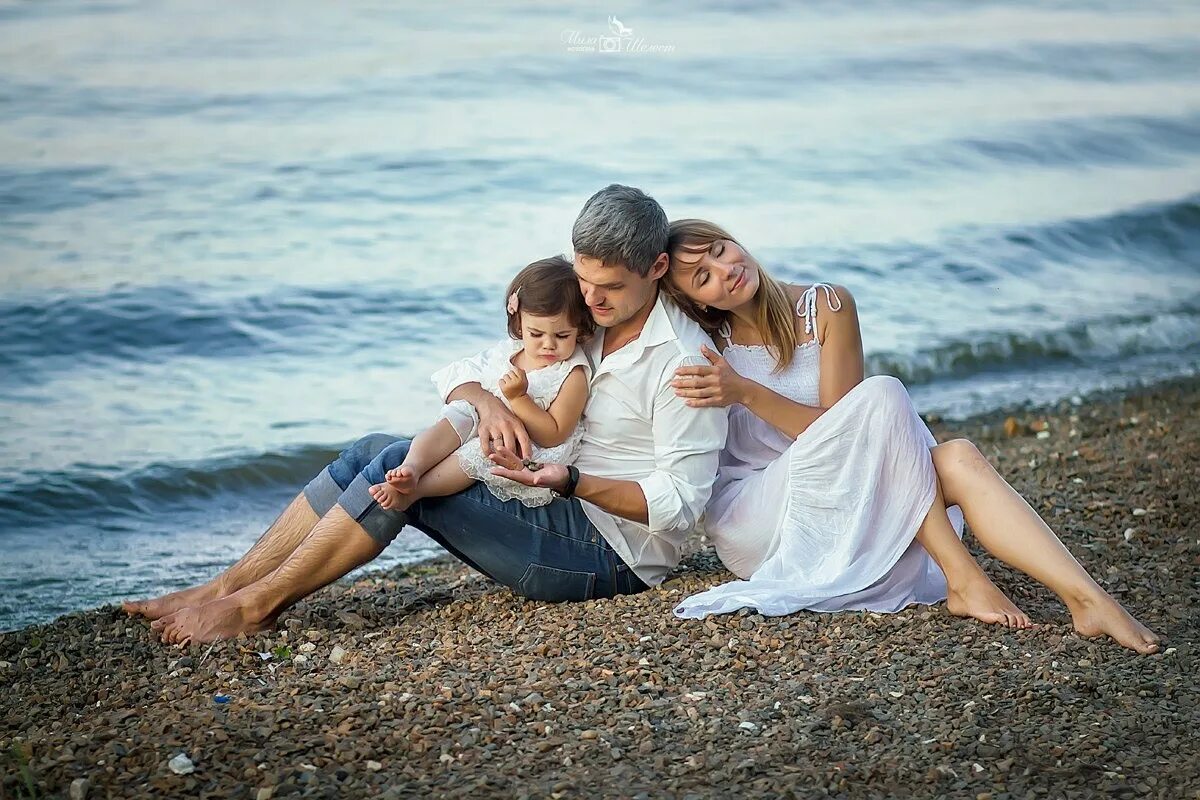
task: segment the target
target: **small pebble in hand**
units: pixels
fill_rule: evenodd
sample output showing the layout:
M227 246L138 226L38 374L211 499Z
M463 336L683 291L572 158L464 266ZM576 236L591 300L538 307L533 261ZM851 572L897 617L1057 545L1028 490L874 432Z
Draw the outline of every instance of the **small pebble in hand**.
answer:
M536 472L543 468L544 464L527 458L522 460L522 465L531 472Z

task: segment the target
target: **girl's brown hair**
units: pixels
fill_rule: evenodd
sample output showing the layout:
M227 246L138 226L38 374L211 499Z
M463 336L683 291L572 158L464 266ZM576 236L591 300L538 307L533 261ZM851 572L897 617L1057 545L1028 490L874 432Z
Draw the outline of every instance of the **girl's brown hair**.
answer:
M563 313L578 330L578 340L584 341L594 334L595 323L583 297L571 262L560 254L533 262L521 270L512 280L505 295L506 301L516 292L518 311L508 314L507 330L513 339L521 339L520 312L524 311L532 315L547 317Z
M756 308L755 327L776 361L776 372L782 371L792 362L798 342L796 330L794 305L784 285L772 277L759 265L759 288L753 300ZM669 230L668 251L672 269L679 265L675 255L680 252L696 255L707 252L715 241L726 240L742 246L730 234L716 224L701 219L683 219L670 222ZM712 308L701 308L676 285L670 269L663 284L669 297L690 317L695 320L712 336L717 336L721 327L730 320L730 312Z

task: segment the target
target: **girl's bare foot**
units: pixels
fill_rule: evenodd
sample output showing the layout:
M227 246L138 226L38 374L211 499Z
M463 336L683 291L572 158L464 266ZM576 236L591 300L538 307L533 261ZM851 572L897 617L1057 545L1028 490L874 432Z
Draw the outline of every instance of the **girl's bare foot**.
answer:
M977 576L958 586L949 588L947 607L950 613L959 616L971 617L986 623L1003 625L1010 628L1023 629L1032 628L1033 624L1027 615L1023 612L981 572Z
M411 493L417 485L422 475L415 471L411 466L405 465L389 470L385 475L385 479L390 486L400 493L405 494Z
M122 602L122 609L129 615L140 615L153 621L187 607L201 605L226 595L216 579L201 585L170 593L151 599Z
M396 489L388 482L372 485L368 490L370 494L381 507L389 510L401 503L402 493Z
M1115 599L1101 591L1099 595L1084 600L1070 607L1075 629L1084 637L1091 638L1108 635L1120 644L1141 654L1151 654L1159 651L1160 638L1130 615Z

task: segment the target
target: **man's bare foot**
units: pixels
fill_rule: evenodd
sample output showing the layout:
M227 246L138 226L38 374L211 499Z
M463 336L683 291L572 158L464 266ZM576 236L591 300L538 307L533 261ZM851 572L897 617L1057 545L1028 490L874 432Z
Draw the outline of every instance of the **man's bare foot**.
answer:
M405 465L389 470L385 475L385 479L389 485L397 491L403 494L411 493L416 487L421 478L421 474L414 470L411 466Z
M122 602L122 609L129 615L139 615L153 621L188 607L201 605L227 595L216 579L210 582L150 599Z
M388 482L371 485L368 490L370 494L382 508L390 510L401 503L403 495Z
M1075 629L1084 637L1091 638L1108 635L1120 644L1141 654L1151 654L1159 651L1160 638L1130 615L1115 599L1101 591L1099 595L1085 600L1070 608Z
M958 616L971 617L986 623L1003 625L1010 628L1023 629L1032 628L1033 624L1027 615L1023 612L981 572L978 576L957 587L951 587L948 594L947 607L950 613Z
M274 627L274 618L258 621L250 615L236 593L202 605L185 608L154 622L151 627L158 631L163 643L182 645L189 643L202 643L235 638L241 633L254 634Z

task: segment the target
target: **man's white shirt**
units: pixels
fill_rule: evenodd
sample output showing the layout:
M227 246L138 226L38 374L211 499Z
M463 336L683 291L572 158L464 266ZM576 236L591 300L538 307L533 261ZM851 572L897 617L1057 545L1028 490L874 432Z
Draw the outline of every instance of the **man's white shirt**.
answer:
M585 434L575 464L581 472L599 477L635 481L641 486L648 506L648 525L621 518L581 499L586 516L640 579L649 586L656 586L680 560L682 546L709 501L727 431L727 413L725 408L692 408L676 395L670 383L678 366L710 365L700 352L703 344L715 350L712 340L696 323L660 294L639 336L602 359L604 328L584 347L593 368L584 420ZM443 401L457 386L479 381L480 366L476 357L453 363L431 376Z

